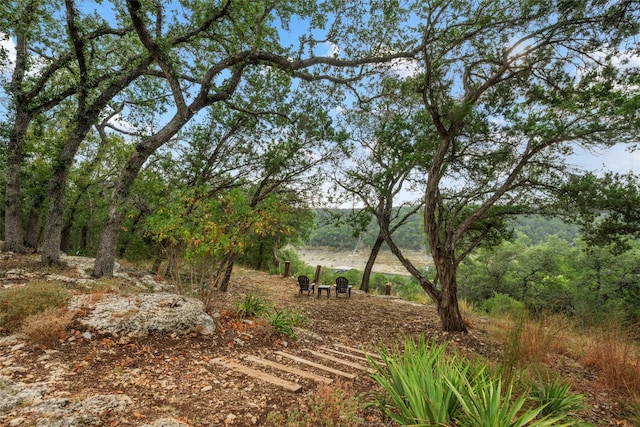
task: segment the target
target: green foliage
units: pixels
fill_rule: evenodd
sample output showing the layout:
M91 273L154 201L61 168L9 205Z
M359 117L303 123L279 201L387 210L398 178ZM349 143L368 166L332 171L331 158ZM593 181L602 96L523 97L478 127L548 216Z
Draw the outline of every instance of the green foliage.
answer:
M583 396L578 394L573 394L569 393L570 385L561 381L557 378L554 379L544 378L539 373L538 381L534 383L529 393L529 399L536 403L537 406L542 407L542 415L570 416L583 407Z
M281 222L281 218L288 209L273 196L269 197L257 206L251 206L245 192L241 189L235 189L212 198L205 198L194 189L186 189L182 188L166 201L146 222L148 235L161 245L173 268L171 272L173 280L184 289L188 288L181 285L183 277L187 277L191 288L197 289L201 298L207 300L211 299L211 288L218 286L224 276L224 271L237 256L242 253L259 239L277 233L285 234L289 232L289 227Z
M516 427L529 426L533 427L554 426L570 426L572 423L562 424L558 423L562 417L544 417L540 419L536 419L544 408L540 406L532 408L524 408L526 396L513 396L513 383L503 386L501 379L492 377L482 373L471 380L466 380L463 388L453 387L454 392L460 402L462 409L458 425L462 427Z
M304 275L311 277L313 276L315 270L315 266L311 266L307 264L299 257L294 249L290 247L283 248L279 252L279 257L281 261L279 269L276 271L270 271L270 273L277 274L282 274L284 271L284 262L286 261L290 262L290 271L293 276Z
M629 240L630 249L621 254L615 255L605 248L589 245L583 241L567 242L554 235L547 238L545 242L530 246L528 238L521 234L514 242L506 242L491 250L481 249L464 261L459 270L458 279L461 298L465 298L488 311L496 305L495 294L499 294L503 305L509 305L504 296L518 301L534 316L559 314L571 317L584 326L601 324L613 316L631 325L637 324L639 317L637 308L640 294L640 277L637 273L637 260L640 253L640 242Z
M400 425L431 426L457 425L471 427L569 426L566 410L575 399L557 390L556 396L565 400L567 406L559 404L553 408L545 409L552 404L548 402L532 407L525 407L526 393L520 396L514 395L513 381L504 384L501 378L490 373L477 362L446 354L446 344L438 345L434 342L428 345L422 336L416 341L409 338L405 339L403 349L397 348L390 350L383 346L378 352L383 362L368 357L369 364L374 370L372 377L384 390L373 402L383 413Z
M513 316L517 317L521 315L525 312L524 304L505 294L495 293L492 297L484 301L480 307L484 311L493 317Z
M328 247L353 250L358 243L365 246L372 246L378 235L378 225L368 216L364 215L365 211L355 211L344 209L335 209L331 210L316 210L315 227L306 243L310 246ZM413 250L421 250L425 247L420 215L411 215L394 233L394 241L402 248ZM403 215L412 208L405 207L399 210L398 215ZM357 222L349 218L353 217L368 219ZM388 248L385 243L383 250Z
M404 349L381 347L378 352L382 359L382 364L369 356L369 364L375 370L371 377L383 388L384 393L376 398L375 404L387 416L400 425L446 425L456 418L461 408L450 384L460 385L461 379L465 377L471 366L467 362L456 357L445 358L446 345L427 344L423 336L416 342L408 338L404 340Z
M285 309L280 309L275 308L268 314L268 320L275 334L279 334L284 335L294 340L297 339L294 328L304 321L304 317L298 313Z
M619 254L631 248L629 240L640 238L640 205L639 176L632 173L625 175L615 174L610 172L599 178L594 173L590 173L574 177L564 187L566 202L572 206L574 217L589 245L606 247L610 247L614 252Z
M64 307L70 298L70 294L62 283L48 282L31 282L24 286L18 286L3 290L0 290L0 326L11 331L17 331L28 317L52 309L59 309Z
M244 299L234 301L234 309L239 319L252 318L266 313L269 307L265 300L251 294L247 294Z

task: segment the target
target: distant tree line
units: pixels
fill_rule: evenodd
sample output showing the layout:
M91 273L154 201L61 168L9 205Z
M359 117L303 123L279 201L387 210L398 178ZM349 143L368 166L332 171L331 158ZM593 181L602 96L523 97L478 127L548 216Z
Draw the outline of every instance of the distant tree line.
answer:
M315 224L305 245L315 247L328 247L343 250L354 250L358 244L358 249L368 249L374 244L378 231L375 221L371 219L361 229L347 220L353 212L349 209L321 209L315 211ZM567 242L573 242L579 235L580 231L577 225L566 222L559 218L551 218L540 215L518 216L511 225L513 230L512 235L514 240L520 232L527 236L527 245L532 246L545 242L549 237L554 235ZM426 243L422 226L422 215L412 215L409 220L398 228L394 234L394 239L399 247L409 250L426 250ZM383 249L388 249L387 245L383 245Z

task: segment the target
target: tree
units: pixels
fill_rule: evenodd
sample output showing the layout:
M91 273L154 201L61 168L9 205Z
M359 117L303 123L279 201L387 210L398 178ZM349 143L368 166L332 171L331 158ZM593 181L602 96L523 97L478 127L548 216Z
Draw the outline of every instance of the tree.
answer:
M591 172L582 176L576 176L566 183L564 188L566 205L569 213L580 227L587 243L593 246L610 247L614 253L619 254L631 248L628 240L640 238L640 200L639 177L631 173L624 175L613 173L607 173L600 177Z
M7 251L22 252L26 250L24 243L22 201L22 169L24 157L24 146L29 126L34 118L50 110L75 93L75 87L67 81L68 73L67 69L73 57L59 37L65 33L55 18L53 2L30 0L29 1L4 3L0 12L0 32L15 37L16 51L15 61L11 64L11 59L3 52L3 64L7 69L11 69L11 80L3 87L10 100L8 125L9 133L6 155L7 162L6 169L4 224L5 244L3 249Z
M370 214L376 221L378 230L363 273L361 289L368 293L370 276L378 254L385 240L384 233L391 235L422 209L422 202L398 202L398 195L403 191L409 191L419 187L424 176L424 171L420 171L419 165L428 163L429 132L414 125L422 112L413 105L406 103L402 92L390 78L383 83L385 93L366 103L366 107L347 115L346 121L350 124L351 140L359 144L350 160L351 167L338 167L334 183L349 197L354 197L364 205L364 209L355 211L351 222L356 223L360 222L360 234L364 231ZM337 195L339 201L344 202L345 195Z
M160 4L149 5L130 0L127 5L132 24L141 42L158 65L157 75L165 81L170 91L174 114L159 131L141 138L124 168L112 195L109 217L102 236L94 268L94 276L112 276L116 245L123 214L123 206L138 172L150 155L176 135L182 127L200 111L214 104L231 100L243 82L246 72L272 69L288 76L310 81L328 81L338 83L355 82L368 71L367 65L414 55L416 50L414 40L409 42L393 34L399 21L403 17L398 10L378 8L376 2L350 7L334 2L309 4L305 2L224 2L218 7L196 3L182 7L185 15L168 22L168 10ZM327 31L327 37L331 42L339 44L349 56L346 60L335 56L318 56L316 52L319 41L313 35L326 21L326 15L339 16ZM274 24L276 16L286 30L293 16L311 25L307 35L303 36L298 50L287 47L288 42L282 41ZM390 53L380 53L379 40L386 40ZM175 39L173 26L186 29ZM331 70L346 68L345 75L341 76ZM363 20L370 17L372 26L364 25ZM350 33L359 26L368 30Z
M467 331L457 304L457 267L476 248L500 241L507 231L504 220L515 215L556 211L562 185L569 176L578 172L564 161L577 144L586 147L606 147L618 142L630 141L637 134L638 116L627 108L631 99L637 99L637 86L628 85L624 71L612 66L612 58L623 54L638 29L638 3L625 1L603 3L589 1L577 3L533 1L481 1L445 2L434 0L425 3L420 18L427 38L419 58L420 71L407 81L420 97L428 119L423 126L435 129L437 141L429 158L427 182L424 191L424 225L428 246L435 264L435 277L428 277L405 258L387 231L384 236L391 249L437 305L443 329L449 331Z
M68 34L73 48L73 57L77 68L73 76L77 90L74 97L75 105L75 114L66 139L55 160L48 188L48 208L41 257L43 263L50 264L59 263L66 192L66 186L68 175L80 145L112 101L135 81L143 75L150 73L150 66L154 60L152 56L139 51L139 46L131 43L127 35L131 28L111 28L107 22L92 16L80 19L74 0L65 0L65 14ZM86 38L85 33L97 32L101 37L94 40ZM145 88L149 90L148 84Z

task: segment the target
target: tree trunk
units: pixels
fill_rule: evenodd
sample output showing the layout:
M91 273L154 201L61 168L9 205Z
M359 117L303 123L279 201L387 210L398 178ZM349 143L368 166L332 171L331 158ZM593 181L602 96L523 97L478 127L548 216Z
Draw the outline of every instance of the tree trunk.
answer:
M62 233L66 192L66 181L75 155L85 135L88 133L90 126L85 123L77 127L67 140L54 165L48 191L48 208L45 226L41 257L41 260L45 265L60 264L60 251L62 240Z
M221 292L226 292L228 289L230 279L237 255L235 252L233 252L228 254L222 262L220 266L220 270L217 275L215 281L214 286L218 288Z
M172 138L202 106L192 104L188 115L182 115L179 111L164 128L137 145L134 151L126 163L112 193L108 220L101 237L94 265L94 277L113 277L116 247L120 229L124 216L124 207L130 192L132 185L145 162L157 149Z
M384 238L380 232L377 238L373 245L368 259L364 270L360 289L365 292L369 292L369 283L371 274L375 261L383 243L384 243Z
M274 268L275 266L276 271L278 271L280 265L280 261L278 255L279 250L280 234L277 234L274 238L272 248L272 261Z
M94 277L113 277L115 262L115 255L118 238L123 215L120 211L119 205L115 205L114 202L119 202L124 203L124 198L112 200L112 205L110 209L108 221L102 233L94 265Z
M25 253L26 249L24 242L22 218L21 184L23 156L24 140L27 128L31 117L25 112L18 110L16 113L15 121L10 140L7 149L7 166L5 196L5 242L3 250L8 252Z
M458 304L456 275L457 271L453 251L445 251L435 249L432 253L437 272L438 277L441 287L436 303L443 330L449 332L467 332L467 328L460 313Z
M43 197L38 197L31 208L28 216L28 220L26 234L24 238L24 242L27 247L32 249L37 250L41 234L41 225L40 225Z

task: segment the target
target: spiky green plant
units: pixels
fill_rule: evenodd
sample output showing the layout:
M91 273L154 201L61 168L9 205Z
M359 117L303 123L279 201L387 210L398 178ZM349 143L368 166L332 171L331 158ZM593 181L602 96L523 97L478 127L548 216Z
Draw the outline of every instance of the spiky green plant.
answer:
M285 335L294 340L297 339L294 329L294 324L291 315L289 311L285 309L279 310L276 307L270 315L268 319L271 326L275 334L281 334Z
M371 377L382 386L384 393L376 398L373 404L379 407L382 412L394 421L402 425L446 425L454 419L460 410L460 405L448 384L447 379L453 384L465 377L470 365L458 357L445 358L446 345L427 344L423 336L416 342L411 339L404 340L404 351L398 348L388 349L383 346L378 352L383 362L379 363L373 358L368 358L370 366L374 369Z
M570 426L572 423L562 424L558 422L564 417L545 417L537 419L545 407L523 408L527 397L523 396L513 399L513 383L509 382L504 388L501 379L482 374L465 383L465 387L461 388L457 385L451 384L451 388L461 404L462 411L457 424L461 427L523 427Z
M540 375L538 375L538 380L532 387L529 393L530 399L543 408L542 415L563 416L568 416L572 415L577 411L581 409L583 405L583 396L579 394L571 394L569 391L570 385L557 379L550 380L546 380Z
M243 300L236 300L234 303L234 308L237 315L239 319L252 318L264 314L268 309L268 304L262 298L255 296L251 294L247 294Z

